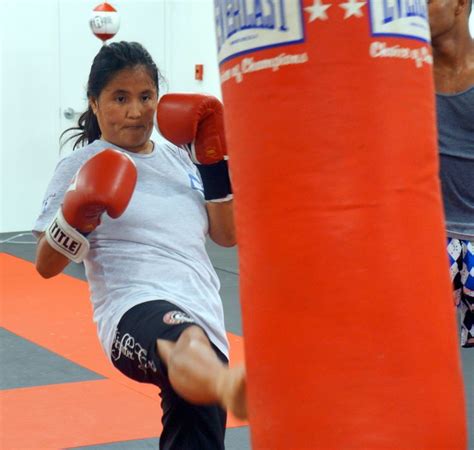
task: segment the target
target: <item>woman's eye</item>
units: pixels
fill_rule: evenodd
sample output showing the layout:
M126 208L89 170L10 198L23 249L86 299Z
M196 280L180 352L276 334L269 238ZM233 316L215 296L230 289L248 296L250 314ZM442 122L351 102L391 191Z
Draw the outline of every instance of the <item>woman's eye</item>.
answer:
M117 96L116 99L117 102L120 103L124 103L125 101L125 96Z
M151 99L151 96L149 95L146 95L142 96L142 101L146 102L147 101Z

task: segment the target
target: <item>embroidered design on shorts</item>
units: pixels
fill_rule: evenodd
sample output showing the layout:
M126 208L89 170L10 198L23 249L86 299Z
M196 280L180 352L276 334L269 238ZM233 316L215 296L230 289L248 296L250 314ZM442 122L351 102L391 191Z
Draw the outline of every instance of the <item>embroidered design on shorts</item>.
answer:
M188 315L185 312L181 311L168 311L163 317L163 322L168 325L176 325L184 323L195 323L195 321Z
M113 361L117 361L122 357L126 358L132 361L137 361L139 369L146 373L148 369L152 370L154 372L158 372L154 361L148 359L148 352L137 342L135 338L126 332L123 336L117 331L113 345L111 355Z

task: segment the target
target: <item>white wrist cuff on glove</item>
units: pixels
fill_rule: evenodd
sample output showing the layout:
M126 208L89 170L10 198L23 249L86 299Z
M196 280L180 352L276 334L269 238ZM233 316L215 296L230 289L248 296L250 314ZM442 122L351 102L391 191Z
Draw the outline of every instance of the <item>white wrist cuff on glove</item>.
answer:
M218 199L207 200L208 202L217 203L227 202L228 201L233 200L233 194L228 194L226 197Z
M45 236L51 247L71 260L77 263L81 263L89 250L89 242L86 237L74 228L69 225L64 218L60 207L51 224L47 228L45 232Z

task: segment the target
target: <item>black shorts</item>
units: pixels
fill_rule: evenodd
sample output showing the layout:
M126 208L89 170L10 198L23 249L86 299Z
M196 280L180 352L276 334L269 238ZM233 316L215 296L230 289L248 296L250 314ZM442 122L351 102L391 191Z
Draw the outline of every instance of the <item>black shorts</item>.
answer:
M156 347L157 339L176 341L184 330L190 326L198 326L189 315L173 304L164 300L155 300L136 305L124 314L118 325L112 349L112 361L115 367L126 376L139 382L155 384L159 387L163 414L162 419L163 431L160 437L160 449L173 450L217 450L224 449L224 439L226 420L226 412L217 405L193 405L181 398L174 390L170 384L165 366L159 358ZM212 347L221 361L228 364L227 358L211 343Z

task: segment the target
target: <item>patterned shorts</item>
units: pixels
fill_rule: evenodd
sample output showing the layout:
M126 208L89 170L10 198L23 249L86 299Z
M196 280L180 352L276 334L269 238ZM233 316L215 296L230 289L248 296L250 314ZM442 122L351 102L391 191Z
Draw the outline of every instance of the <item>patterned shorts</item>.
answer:
M466 240L461 240L452 238L448 238L448 243L447 247L449 256L450 271L451 279L453 284L455 305L457 305L461 313L461 343L462 347L474 347L474 243Z

